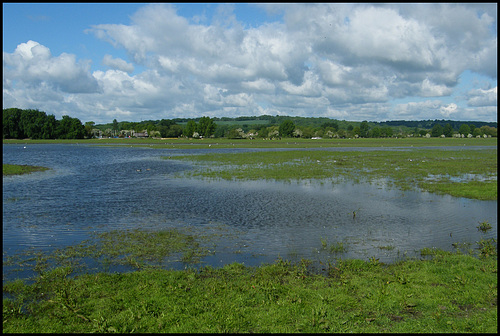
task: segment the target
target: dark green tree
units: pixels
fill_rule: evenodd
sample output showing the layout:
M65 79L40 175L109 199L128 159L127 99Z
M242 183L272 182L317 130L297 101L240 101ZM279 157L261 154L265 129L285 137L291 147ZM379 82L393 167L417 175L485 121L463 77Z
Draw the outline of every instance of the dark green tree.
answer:
M335 133L336 132L337 132L339 128L338 123L335 121L330 121L322 124L321 127L325 129L329 127L331 127Z
M391 127L387 126L383 127L382 126L381 135L381 136L386 137L392 137L393 133L393 131Z
M72 118L66 115L59 122L56 130L56 134L58 138L63 139L83 139L85 134L85 129L80 120L76 118Z
M459 129L459 133L461 134L465 134L463 135L466 136L471 133L470 128L467 124L462 124Z
M183 130L183 135L187 137L192 137L197 128L196 122L193 120L189 120Z
M367 121L362 121L359 127L360 128L360 132L359 136L364 138L368 137L369 126Z
M3 109L3 120L2 124L3 128L3 139L20 139L25 138L24 133L20 126L20 122L22 111L21 109L13 108Z
M117 135L116 134L119 130L119 125L117 120L115 119L113 120L112 129L114 133L113 135Z
M452 137L453 135L453 129L450 123L447 123L444 128L443 133L446 137Z
M170 126L166 134L166 137L170 138L174 138L178 137L182 135L183 131L181 126L176 124L174 124Z
M293 121L289 119L287 119L282 122L279 127L279 136L284 137L292 137L294 131L296 126L295 125Z
M44 139L54 139L56 138L57 120L56 120L54 115L48 115L45 119L45 121L41 129L41 138Z
M382 132L380 127L374 127L371 131L371 137L376 138L382 137L381 136L381 134Z
M436 123L433 127L431 131L431 136L434 137L438 137L442 135L443 133L443 127L439 124Z
M200 119L197 126L197 130L200 136L205 137L209 137L214 134L214 133L216 129L216 125L215 122L209 117L205 116L201 118Z

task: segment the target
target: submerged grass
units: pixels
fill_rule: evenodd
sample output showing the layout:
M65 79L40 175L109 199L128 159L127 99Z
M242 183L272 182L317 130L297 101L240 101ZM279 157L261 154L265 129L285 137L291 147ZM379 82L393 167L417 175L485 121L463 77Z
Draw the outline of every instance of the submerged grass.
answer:
M4 251L3 266L17 267L6 272L8 275L15 274L22 274L27 271L41 274L54 267L69 267L76 273L91 272L120 268L130 270L136 270L148 268L160 268L167 267L173 263L181 262L187 265L198 264L203 257L214 254L218 239L232 235L219 228L212 228L211 232L199 232L191 229L182 229L170 228L159 230L115 230L107 232L94 233L93 237L78 244L57 249L50 253L31 249L12 255L6 255Z
M316 150L312 151L284 151L219 154L213 153L170 157L170 159L191 161L199 164L203 168L190 172L191 176L232 180L244 179L255 180L259 179L280 180L332 179L340 177L373 181L386 179L405 191L416 187L431 192L483 200L497 200L497 148L469 150L465 148L460 150L424 149L415 149L411 151L400 150L359 152L360 151L338 152Z
M328 268L328 275L321 275L310 272L306 261L295 264L279 259L273 264L266 264L259 267L247 267L236 262L217 269L210 267L180 271L149 269L128 273L99 273L69 277L71 268L56 268L38 277L31 285L18 280L4 285L3 290L11 297L3 299L3 332L16 332L259 332L497 332L497 260L491 257L479 259L466 255L449 253L436 254L432 259L423 261L409 260L390 265L358 260L340 260Z

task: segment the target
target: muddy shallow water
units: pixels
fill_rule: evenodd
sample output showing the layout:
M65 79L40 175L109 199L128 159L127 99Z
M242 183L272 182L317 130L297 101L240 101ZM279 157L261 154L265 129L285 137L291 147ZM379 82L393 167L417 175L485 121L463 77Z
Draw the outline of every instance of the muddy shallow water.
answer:
M51 171L3 178L3 245L4 257L29 247L50 251L56 248L78 243L89 238L90 232L132 228L207 227L219 225L238 233L232 238L218 243L216 254L203 258L204 263L217 266L236 261L251 265L274 261L279 256L288 259L300 259L325 260L338 257L367 259L373 257L389 262L409 256L418 256L420 248L431 247L453 250L452 243L464 242L473 244L482 238L497 237L497 202L471 200L416 191L402 191L388 186L387 181L380 180L369 183L355 183L348 180L333 180L290 182L198 180L178 177L180 173L192 168L189 163L172 160L162 160L161 156L173 156L184 153L201 153L209 150L154 149L123 146L114 148L80 145L3 145L3 163L49 166ZM347 250L343 253L334 253L322 248L322 240L329 243L342 242ZM475 226L486 220L493 226L487 234L479 232Z

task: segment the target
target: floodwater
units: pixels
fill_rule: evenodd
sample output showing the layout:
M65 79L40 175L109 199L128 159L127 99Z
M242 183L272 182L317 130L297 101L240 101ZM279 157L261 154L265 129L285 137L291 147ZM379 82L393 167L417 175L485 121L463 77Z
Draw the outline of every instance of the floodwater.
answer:
M90 233L122 229L148 228L195 227L199 228L220 225L237 233L232 239L218 243L216 254L202 258L204 264L219 266L237 261L251 266L274 261L279 257L292 260L307 259L321 261L331 258L355 258L367 260L372 257L388 262L419 255L419 250L425 247L453 250L452 243L470 243L474 245L479 239L497 237L497 202L472 200L417 191L402 191L389 186L384 179L368 183L355 183L348 180L331 180L291 182L201 180L181 177L182 172L193 168L189 163L172 160L163 160L161 156L219 151L229 152L237 150L221 149L155 149L127 146L113 147L59 144L3 145L3 163L38 165L53 168L49 171L3 178L3 257L28 249L52 250L74 244L90 238ZM347 250L341 254L322 249L322 240L329 243L342 242ZM487 220L493 228L486 234L478 231L476 225Z

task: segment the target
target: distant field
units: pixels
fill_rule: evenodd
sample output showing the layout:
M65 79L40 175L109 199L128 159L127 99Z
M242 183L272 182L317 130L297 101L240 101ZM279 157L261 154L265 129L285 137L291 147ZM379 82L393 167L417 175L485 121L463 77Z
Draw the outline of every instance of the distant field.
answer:
M215 148L228 148L232 147L251 148L309 148L332 147L399 147L412 146L416 147L431 146L497 146L497 138L473 138L469 139L453 138L422 138L370 138L348 139L316 139L285 138L280 140L248 139L233 139L219 138L197 139L174 138L158 139L147 138L143 139L137 138L127 138L64 140L3 140L3 144L49 144L53 143L70 144L122 145L146 145L161 148L172 148L176 146L188 146L191 148L204 148L209 146Z

